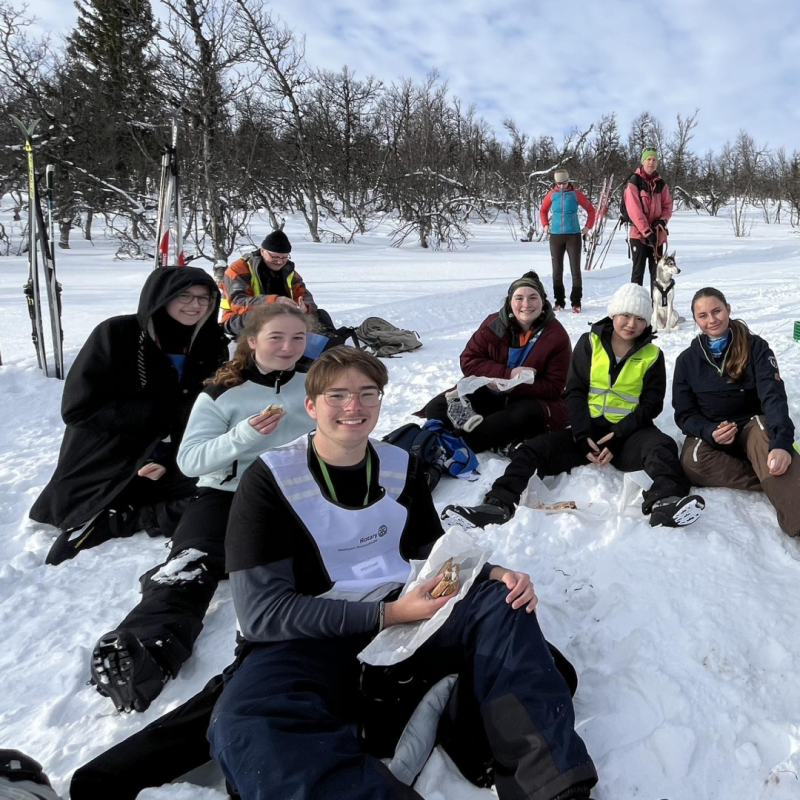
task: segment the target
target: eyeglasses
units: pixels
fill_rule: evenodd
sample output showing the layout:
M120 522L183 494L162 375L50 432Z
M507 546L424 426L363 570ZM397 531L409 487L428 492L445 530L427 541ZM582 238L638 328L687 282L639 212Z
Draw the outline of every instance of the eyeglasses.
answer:
M270 258L288 260L291 254L292 253L277 253L269 251L265 251Z
M349 403L354 395L357 395L359 404L365 408L374 407L380 403L383 396L383 391L376 389L366 389L359 392L352 392L344 390L335 390L322 393L326 401L330 406L338 408L343 407Z
M193 294L189 292L185 292L178 295L176 299L183 305L191 305L195 300L200 307L208 307L211 302L211 298L208 294L200 295Z

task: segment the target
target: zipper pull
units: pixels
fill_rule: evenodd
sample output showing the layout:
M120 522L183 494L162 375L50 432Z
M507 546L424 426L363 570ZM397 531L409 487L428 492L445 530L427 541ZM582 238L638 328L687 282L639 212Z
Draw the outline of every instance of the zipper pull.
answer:
M281 384L280 383L282 375L282 371L280 372L279 372L276 378L276 394L279 395L280 393L280 388Z

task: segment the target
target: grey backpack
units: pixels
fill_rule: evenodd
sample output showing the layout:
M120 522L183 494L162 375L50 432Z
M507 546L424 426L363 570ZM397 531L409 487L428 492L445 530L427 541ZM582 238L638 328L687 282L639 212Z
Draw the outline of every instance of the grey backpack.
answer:
M368 317L356 330L356 335L371 351L375 355L379 357L392 357L401 353L415 350L423 346L416 331L399 328L384 319L377 317Z

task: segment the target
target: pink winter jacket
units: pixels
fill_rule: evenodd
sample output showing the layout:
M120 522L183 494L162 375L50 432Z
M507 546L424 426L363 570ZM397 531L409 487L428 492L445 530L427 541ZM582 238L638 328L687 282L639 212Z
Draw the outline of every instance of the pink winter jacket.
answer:
M673 213L673 201L667 184L660 176L657 171L648 176L643 167L639 167L634 175L641 177L640 183L646 188L640 190L633 178L627 183L624 193L624 200L628 214L632 222L629 232L629 236L644 241L651 231L651 227L657 220L662 219L668 223ZM658 245L665 243L668 235L659 227L658 234Z

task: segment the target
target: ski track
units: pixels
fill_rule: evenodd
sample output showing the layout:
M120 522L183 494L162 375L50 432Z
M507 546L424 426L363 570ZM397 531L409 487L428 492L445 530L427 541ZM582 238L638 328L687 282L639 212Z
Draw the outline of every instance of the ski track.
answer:
M796 606L800 576L800 546L781 533L764 496L706 489L707 512L691 529L650 529L635 500L617 513L617 505L631 482L616 471L585 467L546 482L555 498L597 503L606 514L546 514L523 507L509 524L479 534L494 550L493 561L531 572L540 597L539 616L544 633L574 662L581 680L575 704L577 725L600 772L597 800L637 798L782 799L796 798L800 789L800 695L794 669L800 660ZM0 451L0 671L0 746L22 749L41 761L64 797L74 769L187 699L231 660L236 621L226 583L217 592L193 657L146 714L120 715L87 684L90 648L101 634L113 628L138 599L138 576L166 557L165 542L139 535L95 548L57 568L43 566L54 530L28 521L26 513L55 467L63 426L59 412L61 384L37 370L21 288L28 272L25 258L9 257L0 262L0 341L4 362L0 375L6 433ZM460 252L425 252L416 247L392 248L381 228L349 246L307 243L298 220L289 221L297 266L317 299L342 324L354 324L373 314L421 333L423 349L386 362L392 376L377 435L413 419L409 414L459 378L458 357L467 339L485 316L498 309L510 281L533 267L551 288L548 245L511 242L507 225L480 228L470 247ZM751 239L734 240L728 220L684 213L672 220L670 249L678 250L677 310L688 319L691 294L703 285L715 285L726 293L735 313L768 339L779 360L794 420L800 420L800 345L792 341L792 321L800 315L800 239L786 226L755 225ZM57 252L64 307L65 359L68 368L92 328L105 317L133 311L150 264L113 261L114 243L99 236L94 245L75 239L73 250ZM602 315L613 289L630 278L623 237L616 240L603 270L584 274L584 314L560 316L573 341ZM435 751L416 787L427 800L477 800L495 795L467 784L442 752ZM483 455L479 482L443 480L435 494L437 505L477 502L508 462L494 455ZM220 776L208 766L193 776L204 788L184 783L143 792L147 800L224 800ZM669 370L696 332L687 322L660 340ZM677 437L668 399L658 425Z

